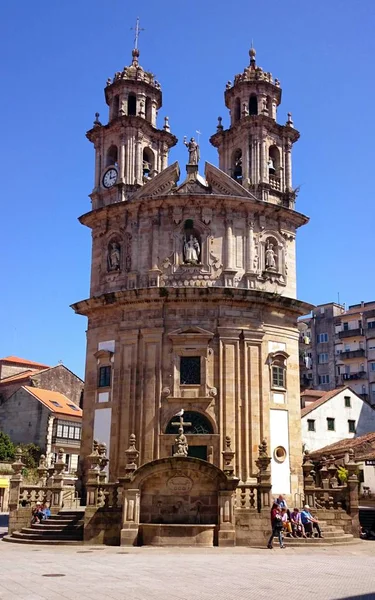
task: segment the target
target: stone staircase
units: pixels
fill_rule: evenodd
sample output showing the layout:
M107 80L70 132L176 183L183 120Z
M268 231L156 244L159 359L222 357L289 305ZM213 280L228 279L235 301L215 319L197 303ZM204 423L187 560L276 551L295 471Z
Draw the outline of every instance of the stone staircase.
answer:
M354 537L352 534L346 534L342 528L335 525L327 525L327 521L319 520L320 527L322 532L323 538L314 537L310 538L291 538L284 536L284 545L290 547L295 547L309 545L317 546L338 545L342 545L358 543L359 539ZM273 542L276 543L276 538ZM314 532L315 537L315 529Z
M64 510L46 520L41 523L32 524L28 527L21 528L21 531L15 531L11 534L4 537L3 540L7 542L26 544L35 544L68 545L83 544L83 534L84 510Z

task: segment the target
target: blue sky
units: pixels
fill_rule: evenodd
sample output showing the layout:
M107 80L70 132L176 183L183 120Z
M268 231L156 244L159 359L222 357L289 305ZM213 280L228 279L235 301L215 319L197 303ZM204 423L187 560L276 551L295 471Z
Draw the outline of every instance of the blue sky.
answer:
M283 97L277 120L284 124L288 110L302 135L293 152L293 185L302 185L296 209L310 216L311 222L298 232L298 297L312 303L335 301L350 303L375 299L372 262L373 240L374 107L375 3L369 0L356 3L346 0L303 2L296 0L238 3L213 0L183 2L175 0L128 2L124 0L73 0L62 2L20 0L0 3L0 27L1 79L0 112L2 119L0 158L2 167L1 214L1 251L2 281L0 323L0 356L13 354L54 365L60 360L82 377L84 370L86 320L69 309L71 303L88 297L91 242L89 230L78 224L77 217L90 209L89 195L93 185L94 153L84 134L91 126L97 110L105 122L107 114L103 91L107 77L130 62L135 19L141 17L140 61L143 67L154 72L163 89L163 107L159 114L159 126L168 114L171 128L180 141L169 160L187 160L182 138L201 130L201 158L217 164L216 150L208 144L220 114L226 127L229 121L223 98L225 83L248 64L248 51L253 38L259 64L281 80Z

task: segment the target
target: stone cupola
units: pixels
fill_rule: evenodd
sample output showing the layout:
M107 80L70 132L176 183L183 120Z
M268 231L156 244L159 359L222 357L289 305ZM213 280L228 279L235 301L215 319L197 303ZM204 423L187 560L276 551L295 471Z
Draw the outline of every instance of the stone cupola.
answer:
M96 153L94 189L91 196L94 209L128 199L137 189L167 167L169 149L177 143L176 137L171 133L167 116L162 129L157 129L157 111L162 107L162 97L161 86L152 73L145 70L139 64L139 48L134 48L132 52L132 62L121 71L115 73L113 78L108 78L105 90L105 99L109 108L108 123L102 125L97 112L93 127L86 134L89 140L94 144Z
M275 78L256 64L256 53L253 47L249 51L250 63L241 74L236 75L233 82L227 81L225 93L225 103L230 115L230 125L228 129L224 129L221 116L218 122L217 133L212 136L210 141L219 151L219 167L239 183L252 192L258 199L293 208L296 195L292 187L292 176L291 153L292 144L299 139L299 133L294 128L290 112L285 125L280 125L276 122L277 108L280 104L282 93L279 80Z

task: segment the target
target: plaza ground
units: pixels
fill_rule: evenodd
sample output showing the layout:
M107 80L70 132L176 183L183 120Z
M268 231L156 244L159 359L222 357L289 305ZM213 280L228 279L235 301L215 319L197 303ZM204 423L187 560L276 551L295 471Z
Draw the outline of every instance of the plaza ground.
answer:
M7 600L128 600L213 600L276 599L301 600L313 598L321 600L346 599L375 600L375 542L364 542L344 547L273 549L248 549L244 548L224 549L219 548L199 549L125 548L96 546L44 546L11 544L0 541L0 600ZM5 518L0 516L0 534L5 532Z

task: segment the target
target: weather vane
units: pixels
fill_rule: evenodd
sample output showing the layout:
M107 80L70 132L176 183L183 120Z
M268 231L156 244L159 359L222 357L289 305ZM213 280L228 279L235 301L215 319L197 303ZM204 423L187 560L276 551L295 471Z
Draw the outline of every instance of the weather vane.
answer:
M135 31L134 46L135 49L138 49L138 45L139 37L141 31L144 31L144 28L140 28L140 19L138 16L136 20L136 24L135 28L131 28L131 30Z

